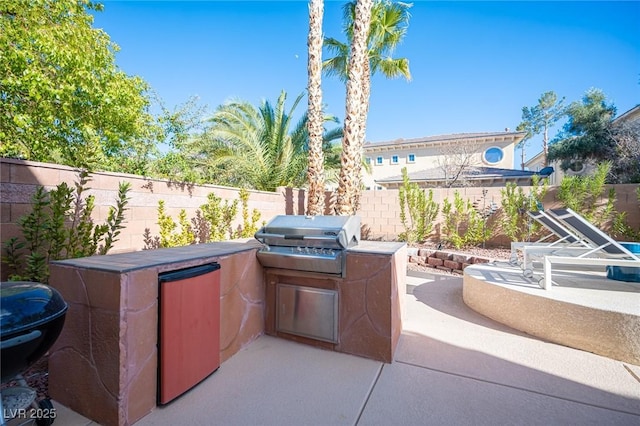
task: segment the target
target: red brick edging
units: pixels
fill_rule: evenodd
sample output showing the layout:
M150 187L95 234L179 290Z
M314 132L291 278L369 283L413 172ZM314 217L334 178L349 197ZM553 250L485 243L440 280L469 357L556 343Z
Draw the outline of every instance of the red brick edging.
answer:
M437 269L460 274L463 273L464 268L472 264L483 263L489 263L492 259L484 257L468 255L458 253L427 249L419 249L408 256L408 261L425 267Z

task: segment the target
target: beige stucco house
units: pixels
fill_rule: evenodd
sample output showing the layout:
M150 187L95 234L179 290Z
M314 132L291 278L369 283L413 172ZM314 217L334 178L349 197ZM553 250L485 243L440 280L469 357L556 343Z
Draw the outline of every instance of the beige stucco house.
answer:
M525 132L513 132L506 128L504 132L466 133L454 134L372 143L366 143L364 147L364 156L370 170L364 172L363 181L366 188L373 189L396 188L402 183L401 171L405 166L410 180L424 187L435 186L454 186L469 185L500 186L510 181L517 182L530 182L534 172L513 169L515 145L525 136Z

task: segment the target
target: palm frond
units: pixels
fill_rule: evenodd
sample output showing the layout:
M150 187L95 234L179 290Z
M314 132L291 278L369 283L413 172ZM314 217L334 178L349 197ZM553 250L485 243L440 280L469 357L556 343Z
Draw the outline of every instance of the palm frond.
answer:
M390 78L397 78L403 76L408 82L412 79L409 68L409 63L408 59L404 58L399 58L395 59L390 57L386 57L376 63L376 70L380 70L385 77Z

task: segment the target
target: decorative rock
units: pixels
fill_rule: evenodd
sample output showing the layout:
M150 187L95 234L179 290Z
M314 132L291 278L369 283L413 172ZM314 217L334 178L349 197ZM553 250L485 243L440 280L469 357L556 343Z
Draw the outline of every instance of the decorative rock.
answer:
M426 263L425 257L419 256L409 256L409 262L424 266Z

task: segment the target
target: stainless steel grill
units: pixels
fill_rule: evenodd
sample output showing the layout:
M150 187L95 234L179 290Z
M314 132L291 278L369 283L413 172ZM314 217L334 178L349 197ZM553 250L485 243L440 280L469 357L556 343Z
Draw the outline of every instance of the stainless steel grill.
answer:
M340 275L344 276L346 259L345 249L358 244L360 240L360 218L356 216L306 216L280 215L275 218L255 234L255 238L264 244L257 254L260 263L265 267L289 269Z

